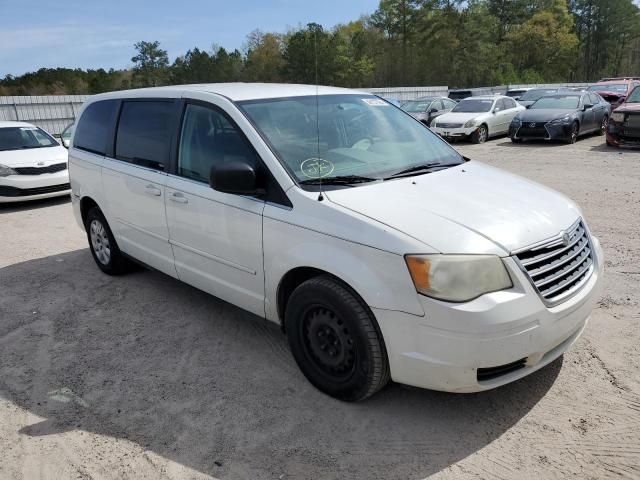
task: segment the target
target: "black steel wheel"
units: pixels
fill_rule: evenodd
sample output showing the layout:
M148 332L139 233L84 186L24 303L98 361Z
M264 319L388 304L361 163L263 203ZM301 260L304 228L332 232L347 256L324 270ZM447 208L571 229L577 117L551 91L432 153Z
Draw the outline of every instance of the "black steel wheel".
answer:
M374 317L364 302L348 286L328 275L313 278L299 285L290 296L285 313L285 327L290 347L298 366L309 381L318 389L336 398L347 401L358 401L367 398L385 386L390 376L387 356L381 334Z

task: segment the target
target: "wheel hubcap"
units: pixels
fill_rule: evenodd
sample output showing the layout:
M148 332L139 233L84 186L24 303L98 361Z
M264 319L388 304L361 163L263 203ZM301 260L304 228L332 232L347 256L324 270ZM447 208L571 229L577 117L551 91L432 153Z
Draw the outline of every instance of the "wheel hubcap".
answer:
M487 133L485 128L483 127L481 127L479 133L479 137L480 143L484 143L486 139Z
M110 258L110 242L105 228L99 220L94 219L90 225L90 239L93 250L99 262L104 265L108 265Z
M604 117L601 124L601 129L603 133L605 133L607 128L608 122L607 118L605 117Z
M351 374L355 365L355 348L354 341L348 329L341 318L329 309L322 307L314 307L306 313L303 323L303 331L305 347L310 358L319 370L335 378L345 378Z

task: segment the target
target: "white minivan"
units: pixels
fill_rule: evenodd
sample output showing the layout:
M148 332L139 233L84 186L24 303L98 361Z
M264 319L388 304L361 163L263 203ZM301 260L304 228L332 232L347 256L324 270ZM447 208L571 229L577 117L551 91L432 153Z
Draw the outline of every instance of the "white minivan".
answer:
M500 386L536 371L563 354L579 337L599 296L603 259L598 239L592 236L579 208L570 199L543 186L464 157L410 115L374 95L346 89L298 85L254 84L208 84L145 89L96 95L85 103L73 134L69 155L73 207L79 223L87 232L90 249L99 268L110 275L126 272L131 260L156 269L282 326L300 369L313 385L330 395L348 401L362 400L382 388L389 380L420 387L453 392L475 392Z

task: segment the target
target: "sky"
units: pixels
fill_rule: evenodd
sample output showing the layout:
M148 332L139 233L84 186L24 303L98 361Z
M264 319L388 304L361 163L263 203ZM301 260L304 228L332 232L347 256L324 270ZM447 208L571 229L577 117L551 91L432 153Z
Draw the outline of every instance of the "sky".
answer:
M168 52L171 61L194 46L209 51L214 43L229 50L242 49L247 34L255 29L280 32L312 22L322 24L325 28L359 18L363 14L370 14L377 8L378 0L155 0L67 0L61 1L39 0L0 0L0 79L8 74L15 76L44 67L95 68L125 68L132 65L131 58L134 54L133 43L142 40L151 41L158 40Z

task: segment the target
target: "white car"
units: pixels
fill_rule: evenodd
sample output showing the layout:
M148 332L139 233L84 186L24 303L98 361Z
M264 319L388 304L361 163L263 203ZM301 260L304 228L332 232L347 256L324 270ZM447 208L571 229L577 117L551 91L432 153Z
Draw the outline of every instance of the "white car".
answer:
M69 195L70 189L67 162L67 150L61 146L54 138L43 130L31 124L22 122L2 122L0 124L0 203L21 201L65 195Z
M451 392L472 392L494 388L532 373L562 355L580 335L600 294L603 258L599 242L590 232L578 206L561 194L530 181L475 161L468 161L435 134L389 103L368 93L329 87L265 84L214 84L152 88L103 94L90 98L82 109L69 150L73 210L80 226L86 230L90 249L99 269L110 275L126 272L131 258L283 326L294 357L305 376L320 390L343 400L362 400L380 389L389 381Z
M482 143L491 137L508 133L509 126L514 117L526 108L517 103L514 99L506 96L474 96L460 101L450 112L438 117L432 125L433 130L447 140L452 139L464 139L468 138L474 143Z

